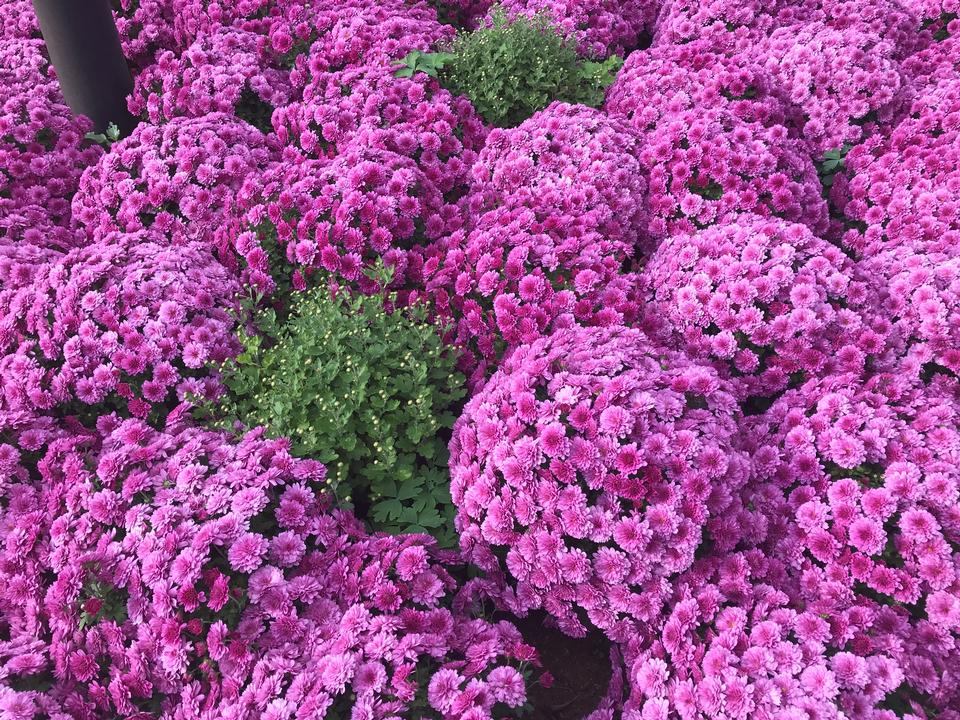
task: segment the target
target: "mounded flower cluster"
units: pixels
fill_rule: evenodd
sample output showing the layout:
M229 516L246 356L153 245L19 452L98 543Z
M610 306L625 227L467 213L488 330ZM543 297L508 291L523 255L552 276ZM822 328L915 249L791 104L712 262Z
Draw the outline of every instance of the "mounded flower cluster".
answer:
M350 0L346 2L328 0L318 4L311 21L316 38L310 46L307 58L308 79L318 78L322 73L335 72L349 68L393 63L414 50L428 51L455 35L453 26L441 24L434 9L421 0ZM273 36L275 48L280 43L280 49L286 45L285 38Z
M706 41L694 41L681 45L662 45L628 56L614 83L607 92L605 110L609 113L626 119L636 128L652 128L672 113L722 107L739 119L767 126L797 124L796 118L788 117L789 110L779 96L778 89L765 69L744 54L728 55L715 52Z
M240 350L233 332L239 282L215 260L208 245L196 242L174 244L154 230L128 234L113 233L87 247L74 250L37 270L28 284L3 290L0 294L4 315L0 320L1 407L8 410L56 411L76 401L95 406L110 398L138 417L147 415L154 404L161 409L165 403L191 394L214 395L217 387L214 379L205 377L207 363L220 363Z
M303 288L309 273L319 268L368 292L376 286L363 273L380 257L394 269L393 285L401 290L421 279L422 247L462 228L466 209L462 200L468 189L469 173L486 132L466 98L454 98L430 77L396 78L388 65L375 65L322 74L306 89L304 102L279 109L273 115L280 142L287 145L283 160L267 178L257 177L259 195L254 195L231 245L245 261L254 287L270 293L287 268L271 268L270 247L264 248L264 237L279 244L287 263L296 268L292 283Z
M755 425L757 480L766 486L754 495L769 516L788 519L782 533L773 536L771 553L789 560L803 572L801 590L810 602L823 604L825 613L858 597L871 597L907 616L895 631L906 639L898 662L910 685L942 709L955 708L960 693L956 671L950 667L960 633L960 499L957 474L959 389L956 378L938 375L927 385L900 375L877 375L864 382L854 375L815 379L783 396Z
M604 325L607 321L601 311L624 312L616 303L604 303L598 296L617 280L622 265L632 257L645 232L643 172L635 156L636 142L621 124L594 110L557 102L516 128L493 130L473 170L471 192L467 199L473 220L471 227L447 237L429 250L424 266L427 295L434 301L438 315L455 323L450 340L468 351L461 359L473 387L481 383L508 350L542 336L552 327L568 326L575 319Z
M724 52L748 51L778 27L809 19L809 10L804 3L793 0L757 0L753 2L737 2L730 0L663 0L654 28L654 45L680 45L697 40L703 40L716 50Z
M41 40L10 38L0 50L0 81L5 89L0 105L0 235L17 240L25 238L50 245L68 246L75 241L67 229L70 219L70 198L77 189L83 169L96 162L102 153L101 147L84 140L84 136L91 128L87 118L75 118L63 99L58 84L48 74L48 65Z
M787 26L773 31L760 54L782 98L800 109L804 119L800 132L818 158L827 151L860 141L876 123L890 122L896 117L901 79L895 59L896 48L871 31L857 25L837 29L821 21Z
M863 371L866 357L879 352L885 340L848 307L861 305L867 292L864 283L852 280L853 266L838 248L818 238L802 225L748 215L701 231L692 236L676 235L662 242L642 272L644 329L670 347L684 347L692 356L713 361L732 382L740 399L776 394L794 382L840 368L849 372Z
M827 718L870 717L887 720L897 717L879 710L880 703L899 686L904 675L893 655L894 639L869 631L890 621L892 609L865 602L824 618L813 609L797 610L783 584L789 581L787 567L755 551L701 561L678 583L657 638L628 660L632 694L625 704L624 720L677 717L691 719L774 717L791 718L810 717Z
M588 624L604 630L615 640L627 640L635 630L634 622L655 622L670 591L670 580L690 566L706 535L718 550L738 541L710 518L720 516L749 476L749 462L736 450L736 402L715 372L672 352L655 348L638 330L614 328L565 329L516 350L472 400L457 423L451 443L451 483L462 547L470 560L488 574L501 603L520 616L534 609L545 609L566 633L583 635Z
M129 102L131 113L144 116L152 123L157 124L178 116L201 117L210 113L232 113L265 131L270 131L270 111L273 107L288 104L292 92L288 72L277 67L277 62L271 62L266 38L256 33L232 28L223 28L201 36L183 52L178 54L168 50L161 52L156 62L137 75L135 88Z
M274 154L269 138L253 127L228 115L215 113L195 118L176 118L163 125L142 124L128 137L119 142L82 176L79 189L72 201L73 220L88 234L98 238L115 231L132 232L152 228L175 237L199 239L217 230L236 210L245 193L256 194L257 187L243 185L249 175L261 172L270 162Z
M557 228L569 225L597 232L613 243L640 244L644 239L646 222L644 170L635 159L640 147L627 126L601 112L581 106L558 102L552 104L515 128L492 130L471 172L469 207L473 214L500 207L530 208L541 223L555 223Z
M922 375L932 364L947 369L960 376L960 254L917 250L907 245L879 251L861 262L864 276L869 279L872 293L868 307L880 317L893 319L886 345L884 367L916 377Z
M522 14L531 17L540 14L545 15L559 32L575 41L581 54L593 58L605 58L615 54L623 55L639 46L642 35L651 27L657 11L657 3L652 0L504 0L500 5L510 15Z
M842 177L834 184L833 198L852 227L844 233L842 241L847 248L862 255L870 255L883 248L907 245L916 250L951 251L957 244L960 231L960 207L955 198L960 182L958 155L960 151L960 129L957 111L960 106L960 82L950 78L930 85L914 102L909 115L893 131L888 138L877 136L850 150L845 162L849 178Z
M778 124L768 127L742 121L727 107L680 110L649 121L640 113L633 113L630 125L641 141L639 158L648 176L649 235L658 240L677 233L690 233L717 222L734 213L753 213L805 224L816 233L824 232L828 224L827 209L817 172L803 143L790 137L786 128Z
M290 265L295 268L292 281L297 290L304 289L312 271L324 271L366 293L376 290L379 285L364 273L381 258L393 271L392 284L400 289L419 275L416 247L460 227L462 220L456 206L445 202L442 191L426 176L411 158L362 142L359 135L358 142L330 160L311 160L277 165L276 172L259 179L266 202L252 207L244 217L245 231L236 236L231 247L245 262L249 280L259 291L272 293ZM277 244L271 259L271 245L264 246L264 238ZM276 257L281 251L286 262Z
M175 46L174 29L174 2L170 0L119 0L114 4L114 16L124 55L135 70L150 65L159 51Z
M453 96L428 75L418 74L410 78L397 78L389 64L370 64L334 72L321 72L304 91L304 101L278 110L272 119L280 142L297 148L310 158L327 157L359 143L414 158L427 177L454 200L464 193L469 171L487 135L484 127L467 99Z

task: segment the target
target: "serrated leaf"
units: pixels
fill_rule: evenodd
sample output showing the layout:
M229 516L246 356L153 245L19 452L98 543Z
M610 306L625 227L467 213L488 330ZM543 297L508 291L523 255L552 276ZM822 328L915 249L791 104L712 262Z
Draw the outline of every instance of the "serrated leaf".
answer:
M396 498L400 501L409 500L416 497L421 494L423 483L423 478L415 475L403 482L399 490L396 494Z
M382 521L387 520L395 521L401 518L404 511L405 510L399 501L395 499L388 499L377 503L374 507L375 517L379 516L378 519Z

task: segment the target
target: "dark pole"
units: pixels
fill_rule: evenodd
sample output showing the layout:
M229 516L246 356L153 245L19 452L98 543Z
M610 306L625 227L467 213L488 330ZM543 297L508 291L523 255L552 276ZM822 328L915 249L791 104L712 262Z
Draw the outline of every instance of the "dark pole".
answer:
M32 0L40 27L63 94L74 114L88 116L93 122L95 130L103 132L110 122L116 124L122 137L130 133L136 122L127 109L126 98L132 90L133 83L129 68L123 55L109 0Z

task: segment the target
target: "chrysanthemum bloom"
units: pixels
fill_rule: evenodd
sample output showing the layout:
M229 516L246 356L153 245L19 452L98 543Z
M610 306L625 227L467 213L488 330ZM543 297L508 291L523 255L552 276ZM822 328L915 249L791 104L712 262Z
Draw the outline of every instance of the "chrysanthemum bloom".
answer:
M152 227L173 236L208 240L226 221L237 205L244 181L250 174L263 172L273 156L273 148L261 131L229 115L215 113L196 118L176 118L163 125L142 124L128 137L120 141L82 176L79 190L72 200L73 221L96 238L113 231L130 232Z
M720 107L726 108L737 118L767 126L782 125L789 127L799 124L799 119L788 115L788 108L777 94L777 86L756 59L746 53L723 54L712 49L709 42L695 40L681 45L658 45L645 52L631 53L607 94L605 108L609 114L627 119L634 127L650 127L671 114L683 111Z
M657 3L652 0L535 0L505 0L501 5L509 16L524 15L531 17L540 14L545 15L558 32L574 41L582 55L600 59L615 55L623 55L637 48L643 35L651 28L657 12Z
M893 609L863 600L827 617L796 603L788 589L792 583L782 562L754 551L701 560L677 582L661 624L651 633L651 638L628 649L630 692L623 715L626 720L678 717L693 719L772 717L818 717L839 720L848 717L885 717L878 708L893 695L903 676L896 654L896 642L889 634L874 631L897 616Z
M487 133L467 98L453 96L427 75L419 73L410 78L397 78L389 63L375 63L334 72L318 71L304 91L304 100L277 111L272 119L280 141L295 147L311 158L332 157L361 137L364 144L409 157L452 204L464 193L469 171Z
M624 123L599 111L581 106L555 102L517 127L492 130L471 173L470 209L474 214L499 207L527 208L553 231L560 232L569 225L603 233L609 242L639 247L645 240L646 221L644 169L636 157L642 148Z
M907 245L918 251L925 250L952 252L960 240L960 205L955 198L960 181L960 140L957 111L960 106L960 82L951 78L930 85L914 100L909 116L898 125L888 138L874 137L852 149L845 159L848 176L838 176L832 191L832 199L847 219L850 228L842 237L843 244L852 251L867 256L883 248Z
M174 38L174 3L170 0L119 0L118 7L114 5L114 17L124 55L134 71L149 65L159 51L171 49L181 49Z
M78 241L66 229L70 222L70 199L80 183L81 173L103 155L102 147L84 139L85 133L92 129L88 118L74 116L64 100L57 82L48 76L49 65L42 40L16 38L5 42L0 50L0 84L3 88L3 99L0 103L0 236L15 240L25 240L46 246L63 247Z
M491 588L507 608L520 615L542 607L572 636L584 635L589 624L620 640L630 635L634 621L646 622L658 616L672 577L688 567L705 536L720 549L737 540L734 533L711 533L712 517L723 513L749 473L746 459L734 448L736 403L716 373L669 351L655 349L639 331L616 327L582 329L574 326L517 349L468 405L454 429L451 450L452 491L463 550L471 561L487 573Z
M859 142L880 123L890 124L902 109L902 99L898 94L901 78L895 58L897 48L892 43L883 41L877 33L855 24L838 30L823 21L790 25L776 30L766 39L762 50L757 51L757 58L770 73L782 98L799 109L803 117L801 133L816 158L828 151Z
M826 611L856 594L872 597L907 614L897 634L907 638L900 664L908 682L931 698L936 708L954 708L960 686L950 665L960 632L960 616L951 609L959 602L958 589L960 502L958 475L958 380L939 373L926 384L901 375L876 375L864 383L853 375L814 380L782 397L756 423L752 429L757 486L750 494L754 505L781 525L765 548L770 555L787 558L803 573L801 588L808 603L820 603ZM925 648L920 636L929 638Z
M828 227L827 209L817 172L802 141L790 137L786 128L780 125L765 127L755 122L745 122L734 115L729 106L671 112L660 116L634 112L629 124L640 142L639 158L648 176L649 210L649 235L657 241L671 234L695 232L733 213L750 213L777 217L806 225L817 234Z
M129 101L130 110L137 115L144 115L152 123L161 123L178 116L198 117L214 112L232 114L264 131L270 131L270 113L274 107L287 104L291 99L289 72L281 67L266 38L258 33L230 28L223 28L202 36L181 54L166 50L159 54L156 62L137 75L134 90Z
M186 394L215 394L217 384L205 376L204 367L210 362L221 362L239 350L232 316L240 289L236 279L212 257L211 248L199 243L172 244L167 237L149 230L142 233L107 235L102 241L71 252L38 270L29 285L7 289L0 295L6 314L1 323L2 408L54 410L75 401L92 406L108 399L141 416L155 404L160 411Z
M577 321L586 324L632 323L637 317L630 301L637 299L635 277L620 274L621 267L633 254L632 243L613 242L590 225L590 215L563 215L569 222L558 222L562 216L551 215L546 223L538 220L536 211L524 206L514 209L504 206L482 213L469 234L458 232L436 244L424 264L425 289L439 318L453 322L448 340L462 349L459 368L468 375L471 387L480 387L510 350Z
M883 340L850 306L857 307L866 295L863 282L854 281L853 265L839 249L814 236L805 226L745 214L692 235L676 235L663 242L640 274L646 302L643 306L644 330L671 347L683 346L693 356L714 362L736 389L739 398L774 395L790 385L841 368L846 371L862 371L866 357L878 354Z
M853 26L873 32L894 46L897 60L922 48L927 38L920 31L920 21L916 14L896 0L761 0L749 3L740 3L730 0L709 0L705 2L692 2L688 0L668 0L662 6L655 27L654 45L678 45L700 39L719 51L755 53L767 38L778 29L809 22L821 22L840 30Z
M380 258L393 269L392 285L399 289L415 284L419 276L418 247L460 227L463 218L455 205L445 202L443 193L411 158L367 144L360 135L333 160L303 160L279 164L257 180L262 199L244 214L237 233L226 233L229 243L220 248L243 258L247 280L261 292L274 292L277 282L293 283L301 289L312 272L321 271L364 292L373 292L378 285L364 273Z
M944 367L960 377L960 256L956 253L926 251L905 245L882 250L861 261L862 276L869 281L870 294L863 310L880 319L888 319L891 324L882 366L886 369L915 377L926 374L932 366Z

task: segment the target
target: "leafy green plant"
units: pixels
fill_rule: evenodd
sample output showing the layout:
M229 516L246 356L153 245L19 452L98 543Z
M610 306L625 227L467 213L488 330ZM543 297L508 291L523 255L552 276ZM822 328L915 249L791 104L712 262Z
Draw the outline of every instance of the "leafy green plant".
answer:
M416 72L423 72L432 77L437 77L440 70L455 56L451 53L442 52L434 53L426 53L415 49L398 62L400 66L394 73L397 77L410 77Z
M492 12L490 25L458 36L446 52L429 54L414 52L403 59L396 74L404 77L421 71L438 78L441 84L454 94L467 96L483 119L490 124L501 127L516 126L555 100L597 107L603 102L605 90L613 81L623 62L621 58L614 56L602 62L583 61L576 53L575 45L560 35L545 15L508 17L500 7Z
M104 133L100 133L90 132L85 134L85 139L101 145L108 149L115 142L119 139L119 127L115 124L110 122Z
M446 544L453 544L453 509L449 491L446 447L459 400L465 395L464 378L454 370L456 359L447 351L422 306L387 312L395 299L392 294L352 297L342 290L335 296L325 286L294 295L289 319L280 323L274 309L260 309L253 319L260 332L239 334L245 351L221 370L228 396L202 409L201 415L222 427L265 425L270 434L291 437L293 453L323 461L328 467L328 481L339 499L357 506L376 529L392 532L429 532Z
M853 145L845 144L842 147L826 151L817 168L820 181L825 191L829 191L832 186L836 174L844 170L845 157Z

